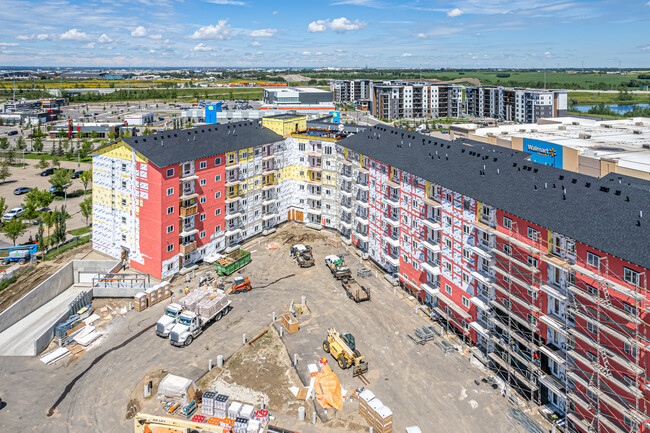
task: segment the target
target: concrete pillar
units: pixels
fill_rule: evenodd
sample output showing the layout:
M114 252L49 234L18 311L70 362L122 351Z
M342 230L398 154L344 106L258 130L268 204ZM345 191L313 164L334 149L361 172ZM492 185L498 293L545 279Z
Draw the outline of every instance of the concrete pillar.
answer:
M279 335L281 337L283 337L283 333L284 327L282 326L280 326L280 330Z
M261 397L260 406L260 407L263 411L265 408L265 402L263 397Z
M317 414L315 410L312 414L312 424L316 424L317 416Z
M293 365L296 366L298 361L297 355L298 354L294 353L293 361Z
M221 368L223 367L223 357L222 355L218 355L217 358L217 366Z
M246 338L246 334L243 334L243 338L242 341L243 339L243 344L246 344L247 340Z
M209 372L211 369L212 371L213 365L212 359L209 359L209 364L208 368Z
M300 406L298 409L298 418L300 421L304 421L305 417L305 408L304 406Z
M301 296L301 304L304 306L306 306L306 296Z
M132 302L129 302L129 312L132 308Z
M272 314L272 321L275 322L276 318L276 314L274 311Z

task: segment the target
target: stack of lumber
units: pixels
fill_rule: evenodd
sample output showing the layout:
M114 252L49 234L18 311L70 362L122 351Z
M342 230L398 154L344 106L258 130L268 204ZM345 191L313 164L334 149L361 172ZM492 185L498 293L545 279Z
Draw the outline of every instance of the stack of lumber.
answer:
M236 261L231 257L222 257L224 258L217 259L217 262L222 266L226 266Z
M60 347L42 356L40 359L43 363L48 364L48 365L57 361L70 354L70 352L66 347Z

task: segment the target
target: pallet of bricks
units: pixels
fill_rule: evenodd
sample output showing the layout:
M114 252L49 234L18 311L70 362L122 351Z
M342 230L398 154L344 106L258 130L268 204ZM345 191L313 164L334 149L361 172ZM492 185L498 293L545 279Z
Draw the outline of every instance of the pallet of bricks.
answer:
M171 297L171 287L169 282L164 281L147 289L143 292L136 293L134 297L134 308L138 311L142 311L148 307L154 305L163 300Z
M269 414L267 410L258 410L252 405L230 400L229 396L211 391L207 391L203 393L202 400L201 415L195 415L192 419L193 422L222 426L231 430L235 433L258 433L263 431L269 420Z
M371 391L366 389L358 394L359 406L359 412L369 425L373 428L376 433L391 433L393 425L393 416L392 411L379 400Z

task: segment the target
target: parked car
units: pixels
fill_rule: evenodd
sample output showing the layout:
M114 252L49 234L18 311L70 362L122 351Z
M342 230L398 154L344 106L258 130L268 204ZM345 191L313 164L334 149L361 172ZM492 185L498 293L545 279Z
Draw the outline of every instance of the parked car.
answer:
M8 221L18 217L24 213L25 213L25 210L21 207L17 207L10 210L3 216L3 220Z
M46 169L40 173L40 176L49 176L53 174L54 172L54 168L50 168Z
M72 176L72 179L76 179L80 177L79 176L85 171L81 170L77 170L79 171L75 171Z
M14 195L21 195L26 193L30 191L32 189L28 187L19 187L14 190Z
M7 135L11 136L19 134L18 133L18 131L16 130L12 130L8 132Z

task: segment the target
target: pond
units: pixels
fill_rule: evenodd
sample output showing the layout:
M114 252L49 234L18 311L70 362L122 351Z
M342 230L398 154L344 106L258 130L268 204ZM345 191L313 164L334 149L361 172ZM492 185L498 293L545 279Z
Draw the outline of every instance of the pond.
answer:
M612 104L608 104L604 106L619 114L624 114L625 112L632 111L635 105L624 105ZM578 105L573 107L573 110L585 113L590 109L598 105ZM650 104L635 104L640 108L646 108L650 107Z

